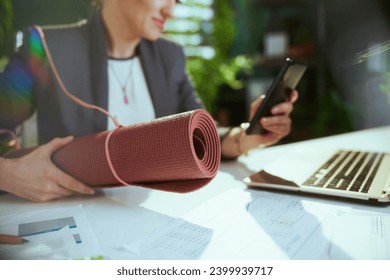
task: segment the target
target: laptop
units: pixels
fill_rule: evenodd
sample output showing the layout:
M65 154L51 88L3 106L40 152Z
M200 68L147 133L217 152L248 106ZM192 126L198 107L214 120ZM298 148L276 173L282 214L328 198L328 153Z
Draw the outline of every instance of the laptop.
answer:
M244 179L249 188L256 188L291 191L313 194L324 195L342 198L347 198L376 203L390 203L390 154L382 152L351 150L344 149L340 150L327 149L305 150L303 151L295 150L272 162L263 169Z

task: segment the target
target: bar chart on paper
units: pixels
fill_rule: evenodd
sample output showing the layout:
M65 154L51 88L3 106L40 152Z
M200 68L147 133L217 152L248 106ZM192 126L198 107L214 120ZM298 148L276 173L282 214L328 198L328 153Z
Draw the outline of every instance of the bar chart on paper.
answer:
M70 217L58 218L54 219L35 221L36 222L23 223L18 225L18 235L21 236L28 236L45 233L59 230L67 226L69 226L69 228L77 228L77 226L74 217Z
M30 242L18 246L0 245L0 259L72 259L87 258L100 255L100 246L85 214L81 205L59 208L53 208L27 212L9 216L0 216L0 232L21 236Z
M320 227L322 222L327 219L332 212L331 208L323 206L319 204L306 201L302 201L286 196L269 193L259 193L253 195L252 200L247 206L247 210L259 224L274 240L290 258L294 257L314 232Z

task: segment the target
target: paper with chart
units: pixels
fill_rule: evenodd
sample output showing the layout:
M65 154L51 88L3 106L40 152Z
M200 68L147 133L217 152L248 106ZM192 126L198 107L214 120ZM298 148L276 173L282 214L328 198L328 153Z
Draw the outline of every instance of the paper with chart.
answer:
M163 228L134 243L124 245L125 248L137 254L142 258L189 259L292 259L304 249L304 245L316 231L321 233L321 224L330 217L333 212L333 207L299 199L291 196L264 192L253 192L234 189L213 198L203 204L180 219L168 224ZM324 236L320 241L324 247L329 244L329 240ZM189 252L196 249L196 254L178 254L178 252ZM305 251L315 257L318 253Z
M332 236L332 245L330 253L332 259L361 259L384 260L390 259L390 215L381 213L357 211L352 212L344 212L340 214Z
M3 217L0 216L0 233L9 234L21 236L29 242L18 245L0 245L0 259L70 259L89 258L100 254L100 248L98 242L94 233L84 212L82 205L61 208L45 209L15 215L11 215Z
M151 234L139 241L129 244L123 245L124 248L136 254L141 258L146 259L179 259L183 260L188 259L197 259L201 254L210 241L212 234L212 230L186 221L181 219L176 219L165 227L158 230L158 232Z
M322 225L326 220L334 218L334 208L330 206L300 199L285 195L279 195L274 193L260 192L253 195L253 199L248 205L248 211L261 226L274 240L278 245L290 258L294 258L300 250L304 249L304 245L313 234L318 230L322 235ZM328 243L328 236L322 236L318 239L318 234L316 238L324 243Z

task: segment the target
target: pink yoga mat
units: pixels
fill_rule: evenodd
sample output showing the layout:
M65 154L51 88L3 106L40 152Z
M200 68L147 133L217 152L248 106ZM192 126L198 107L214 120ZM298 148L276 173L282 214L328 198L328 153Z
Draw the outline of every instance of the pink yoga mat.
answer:
M119 177L130 185L142 186L153 189L182 193L190 192L201 188L215 177L220 163L220 141L214 121L206 111L200 109L192 111L161 118L155 120L117 129L110 138L108 147L113 166ZM121 185L112 172L108 164L105 149L105 142L108 131L76 138L71 143L55 152L52 157L53 162L61 169L86 184L97 187L111 187Z

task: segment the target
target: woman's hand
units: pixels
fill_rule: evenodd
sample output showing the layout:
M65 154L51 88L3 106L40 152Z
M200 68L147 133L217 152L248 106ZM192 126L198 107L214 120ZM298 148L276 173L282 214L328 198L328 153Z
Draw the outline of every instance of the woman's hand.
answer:
M260 147L264 147L272 145L276 143L289 134L291 130L291 121L290 114L293 110L293 105L299 97L297 90L293 90L290 95L289 99L285 102L275 105L271 110L272 116L264 117L260 119L260 123L265 130L267 130L265 134L246 135L244 127L237 127L232 129L227 137L224 137L222 144L222 153L224 157L233 158L248 152L253 149ZM261 96L251 104L250 115L250 119L254 115L257 109L263 101L264 96Z
M254 135L253 140L255 145L257 141L261 146L268 146L272 145L276 143L286 136L291 132L291 121L290 114L293 110L293 105L299 97L297 90L293 90L290 95L288 101L275 105L271 110L272 116L264 117L260 119L260 123L267 132L264 134L258 135ZM263 100L263 97L257 99L251 104L250 117L253 116ZM249 135L245 137L252 137Z
M12 193L20 197L33 201L40 202L52 200L77 194L93 194L94 190L90 187L67 174L54 165L51 159L52 153L71 142L74 138L70 136L65 138L55 138L50 142L37 148L27 155L14 159L8 159L0 158L0 188L5 191Z

